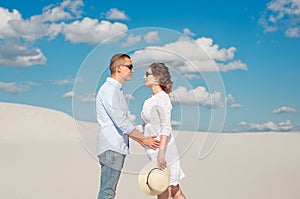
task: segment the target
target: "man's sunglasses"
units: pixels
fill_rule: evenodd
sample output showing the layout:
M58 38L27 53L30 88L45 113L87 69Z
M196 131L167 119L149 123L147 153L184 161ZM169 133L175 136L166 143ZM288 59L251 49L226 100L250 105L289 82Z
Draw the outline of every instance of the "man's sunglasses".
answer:
M133 65L131 64L129 65L125 64L121 64L121 66L125 66L130 70L134 69L133 68Z

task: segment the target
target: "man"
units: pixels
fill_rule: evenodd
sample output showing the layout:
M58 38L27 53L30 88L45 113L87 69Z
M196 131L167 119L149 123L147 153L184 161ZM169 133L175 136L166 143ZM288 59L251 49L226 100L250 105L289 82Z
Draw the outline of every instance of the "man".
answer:
M127 81L131 80L131 77L134 71L130 56L123 54L115 54L110 61L110 67L111 77L107 78L105 83L100 88L96 97L96 104L97 120L100 128L98 136L97 151L101 168L101 174L100 189L98 199L111 199L115 198L117 185L123 166L126 155L129 153L129 137L136 141L144 147L145 146L155 149L159 147L160 142L153 136L146 137L137 130L129 120L128 115L128 109L126 101L122 92L122 85Z

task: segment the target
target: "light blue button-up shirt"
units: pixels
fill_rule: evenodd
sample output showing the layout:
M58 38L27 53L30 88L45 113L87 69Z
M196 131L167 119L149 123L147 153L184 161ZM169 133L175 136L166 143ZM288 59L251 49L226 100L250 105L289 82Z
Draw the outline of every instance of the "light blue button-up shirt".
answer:
M99 132L97 142L97 151L98 155L108 150L112 150L118 152L122 154L129 154L129 140L128 133L132 132L135 127L130 121L128 117L128 107L124 96L122 92L122 84L116 80L110 77L108 77L105 82L100 88L97 94L96 99L96 107L97 119L99 127Z

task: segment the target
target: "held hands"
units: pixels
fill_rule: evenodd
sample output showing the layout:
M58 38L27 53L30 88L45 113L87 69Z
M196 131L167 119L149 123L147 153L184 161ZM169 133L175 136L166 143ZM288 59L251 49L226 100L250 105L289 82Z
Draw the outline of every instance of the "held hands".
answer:
M157 141L156 136L148 136L143 139L143 143L142 145L149 147L155 150L155 149L159 148L160 144L160 140L158 140Z

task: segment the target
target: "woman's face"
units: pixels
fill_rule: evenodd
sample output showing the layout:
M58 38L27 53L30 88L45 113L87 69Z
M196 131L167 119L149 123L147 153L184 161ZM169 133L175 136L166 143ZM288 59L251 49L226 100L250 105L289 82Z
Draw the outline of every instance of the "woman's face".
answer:
M154 86L153 85L158 83L158 79L157 78L153 76L151 69L152 68L148 68L148 69L144 77L145 82L145 86L150 87Z

